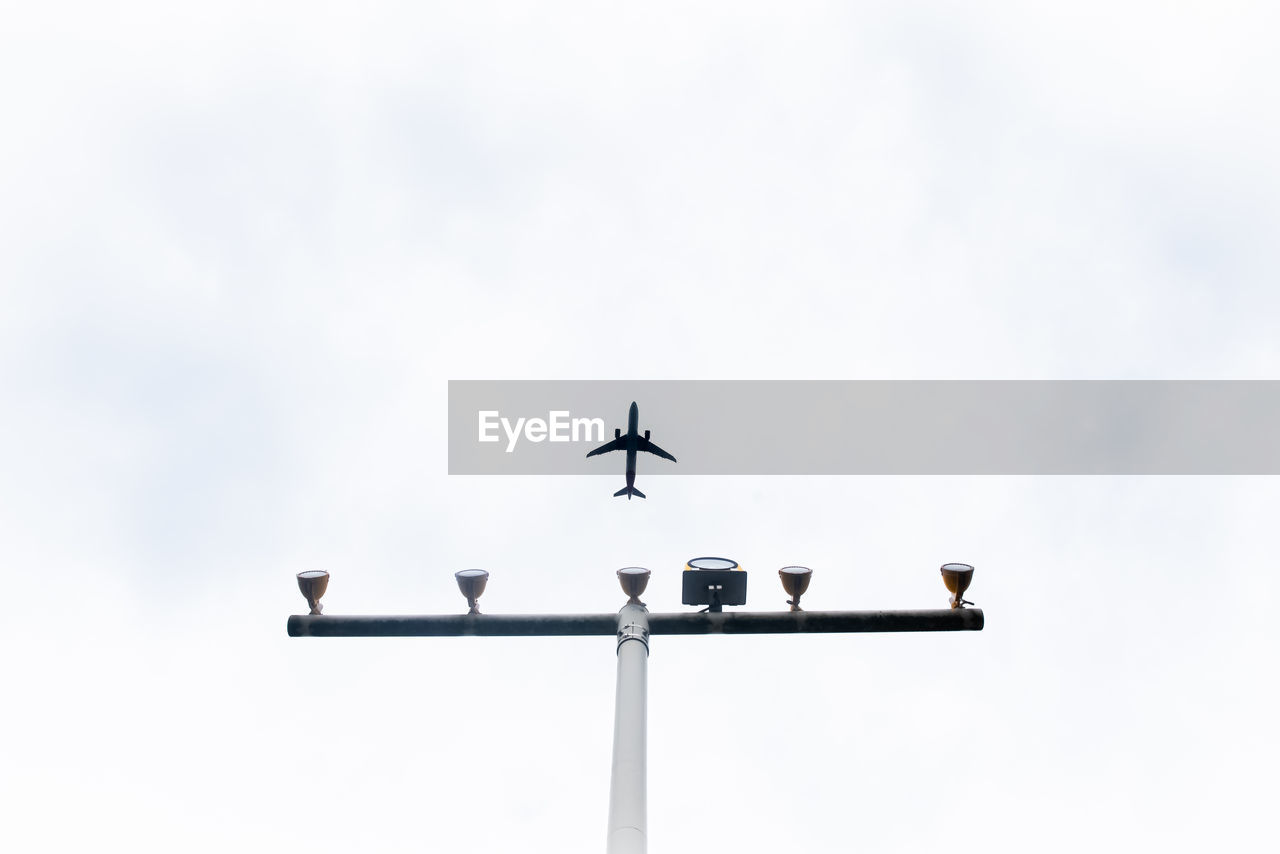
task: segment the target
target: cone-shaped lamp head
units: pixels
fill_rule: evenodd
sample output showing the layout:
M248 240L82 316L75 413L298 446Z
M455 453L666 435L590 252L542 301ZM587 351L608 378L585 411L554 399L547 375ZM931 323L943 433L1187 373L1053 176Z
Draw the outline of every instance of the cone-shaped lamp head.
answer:
M966 604L973 604L963 599L963 594L970 585L974 571L974 566L958 563L948 563L941 566L941 573L947 589L953 594L950 600L952 609L962 607Z
M310 615L320 615L322 611L320 601L326 591L329 575L327 571L319 570L303 571L297 574L297 580L299 588L310 606Z
M629 598L627 604L643 605L639 598L646 588L650 578L650 570L640 567L627 567L617 571L618 578L624 592Z
M466 597L469 609L468 614L479 614L478 605L478 599L484 591L489 575L487 571L480 569L465 569L454 574L461 593Z
M807 589L811 579L812 571L809 567L795 566L789 566L779 569L779 575L785 592L793 598L787 600L793 612L802 610L799 606L800 597Z

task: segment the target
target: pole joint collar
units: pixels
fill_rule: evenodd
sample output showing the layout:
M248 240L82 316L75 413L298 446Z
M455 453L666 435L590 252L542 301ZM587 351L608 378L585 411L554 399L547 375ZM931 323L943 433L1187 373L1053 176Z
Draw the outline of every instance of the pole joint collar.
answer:
M618 650L627 641L635 640L640 642L644 645L647 655L649 648L649 637L650 633L647 610L641 605L628 604L619 612L618 619L617 644Z
M649 631L647 627L635 622L628 622L627 624L620 626L617 635L619 648L625 642L629 640L637 640L644 644L647 651L648 645Z

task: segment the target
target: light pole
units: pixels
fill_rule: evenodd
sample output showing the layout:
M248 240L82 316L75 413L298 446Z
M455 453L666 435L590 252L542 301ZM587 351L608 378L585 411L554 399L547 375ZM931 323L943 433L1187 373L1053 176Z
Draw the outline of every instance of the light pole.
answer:
M607 854L645 854L647 847L647 704L648 613L643 603L635 602L624 605L618 616L617 676L607 844Z
M489 576L484 570L465 570L454 574L470 609L464 615L390 616L325 616L319 605L329 580L326 571L310 571L298 574L299 587L310 606L310 614L289 616L288 633L291 637L416 636L523 636L616 635L617 647L617 678L607 846L607 854L645 854L647 847L646 767L647 745L647 664L650 635L978 631L984 627L984 614L961 597L972 580L973 566L951 563L941 566L943 581L952 595L950 609L877 611L802 611L798 604L812 577L807 567L784 567L779 573L792 610L785 612L725 612L722 607L746 604L746 573L733 561L722 558L696 558L688 562L683 578L683 604L708 606L701 612L650 614L639 598L651 577L647 568L627 567L616 573L629 601L616 614L522 615L486 615L479 612L478 602Z

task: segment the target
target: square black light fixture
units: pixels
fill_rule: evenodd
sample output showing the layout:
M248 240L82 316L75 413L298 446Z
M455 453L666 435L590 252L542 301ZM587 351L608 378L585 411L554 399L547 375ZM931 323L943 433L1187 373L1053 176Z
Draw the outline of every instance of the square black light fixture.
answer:
M686 605L706 605L709 612L720 612L724 605L738 606L746 604L747 574L734 560L717 557L700 557L689 560L682 575L682 603Z

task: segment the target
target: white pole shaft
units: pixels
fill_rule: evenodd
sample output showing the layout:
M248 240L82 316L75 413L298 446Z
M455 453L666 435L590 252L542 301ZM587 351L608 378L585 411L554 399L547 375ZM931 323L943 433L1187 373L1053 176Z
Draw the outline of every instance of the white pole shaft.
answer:
M643 605L627 604L618 614L617 679L607 853L612 854L647 854L647 778L646 765L648 625L647 612Z

